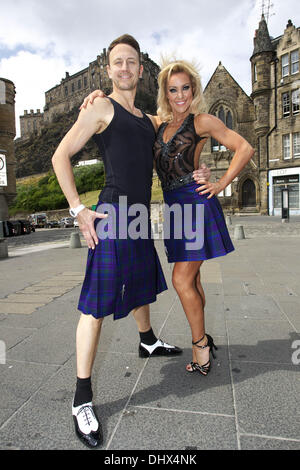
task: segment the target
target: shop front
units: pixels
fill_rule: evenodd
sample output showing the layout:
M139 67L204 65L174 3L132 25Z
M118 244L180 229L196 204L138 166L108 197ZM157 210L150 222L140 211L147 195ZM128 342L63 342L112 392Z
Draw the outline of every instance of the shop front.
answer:
M299 187L300 175L300 167L293 167L295 168L278 169L269 171L269 215L278 216L282 216L282 190L288 190L288 196L289 216L300 215Z

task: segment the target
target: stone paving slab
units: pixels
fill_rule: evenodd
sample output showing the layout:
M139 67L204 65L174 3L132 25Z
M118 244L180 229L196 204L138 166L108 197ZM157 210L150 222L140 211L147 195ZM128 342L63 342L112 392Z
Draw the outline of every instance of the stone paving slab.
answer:
M257 435L258 436L245 435L241 435L240 441L242 450L252 450L256 451L263 450L275 450L277 451L282 450L286 451L287 450L295 450L293 451L299 450L300 444L299 440L292 440L280 438L278 439L274 438L270 438Z
M299 368L290 364L277 364L251 363L234 361L234 366L232 374L235 393L235 401L239 430L242 433L248 433L272 438L278 438L297 439L300 449L299 423L299 403L297 397L299 394Z
M227 417L215 415L166 410L129 407L127 411L124 415L117 431L113 438L109 448L111 450L123 449L166 450L174 450L191 448L200 450L237 449L237 443L235 437L235 422L233 417Z
M44 305L43 303L25 303L27 304L16 302L0 302L0 314L5 314L5 315L9 314L28 315L29 315L36 311L36 310Z
M39 294L24 294L22 291L21 293L11 294L4 298L5 299L0 299L0 303L25 303L23 304L30 303L38 303L45 304L51 302L55 298L51 295Z
M18 434L25 444L26 438L22 431L21 433L22 428L14 427L7 433L7 429L1 432L3 423L7 422L7 424L17 418L18 414L22 409L25 404L29 402L34 393L55 373L58 367L50 364L43 364L27 362L25 367L23 361L18 362L8 360L6 364L1 366L1 396L0 419L0 449L5 443L3 437L6 435L6 443L14 441ZM43 414L41 409L33 409L31 405L32 415L37 417Z

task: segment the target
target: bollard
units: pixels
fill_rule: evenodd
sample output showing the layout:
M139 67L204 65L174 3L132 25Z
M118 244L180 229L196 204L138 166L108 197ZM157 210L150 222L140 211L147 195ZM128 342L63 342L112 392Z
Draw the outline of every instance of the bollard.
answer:
M230 217L230 215L226 215L226 224L228 225L232 225L231 215Z
M245 237L244 230L242 225L236 225L234 229L234 239L238 240L239 239L245 239Z
M8 247L7 240L4 239L0 239L0 259L8 258Z
M71 232L70 244L70 248L81 248L82 245L81 244L80 237L78 232L73 232L72 234Z

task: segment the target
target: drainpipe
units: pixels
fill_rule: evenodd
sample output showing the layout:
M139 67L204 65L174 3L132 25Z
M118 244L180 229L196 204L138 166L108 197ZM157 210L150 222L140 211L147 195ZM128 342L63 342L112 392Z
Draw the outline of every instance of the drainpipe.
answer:
M269 137L274 130L277 129L277 64L280 60L277 58L273 60L274 66L274 77L275 85L274 89L275 93L274 100L274 109L275 107L274 113L275 119L275 123L273 127L267 134L266 146L267 148L267 210L269 215Z

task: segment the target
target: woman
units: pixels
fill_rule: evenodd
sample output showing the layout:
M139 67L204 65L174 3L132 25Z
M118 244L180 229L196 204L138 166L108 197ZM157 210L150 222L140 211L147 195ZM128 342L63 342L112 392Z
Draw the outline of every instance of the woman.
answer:
M169 237L164 239L169 263L174 263L172 278L173 285L180 299L192 332L193 358L186 368L188 372L198 372L205 376L210 370L210 354L215 347L212 337L205 333L204 315L205 295L201 284L200 269L205 260L225 255L234 249L227 230L221 206L216 195L227 187L245 166L254 154L254 150L245 139L225 126L222 121L212 115L201 112L203 100L200 77L195 66L184 60L177 60L164 64L158 77L159 90L158 95L158 115L152 121L158 130L154 150L154 159L157 173L161 181L165 202L169 207L176 203L183 209L182 216L170 218ZM198 170L201 151L208 137L215 138L218 142L234 152L229 168L218 182L203 181L203 171ZM202 247L194 249L187 249L188 238L184 235L179 239L175 237L179 227L183 234L184 212L187 207L192 208L192 231L204 230L204 242ZM199 226L195 215L200 204L204 209L204 223ZM100 95L94 92L91 98ZM199 183L203 183L199 188Z

